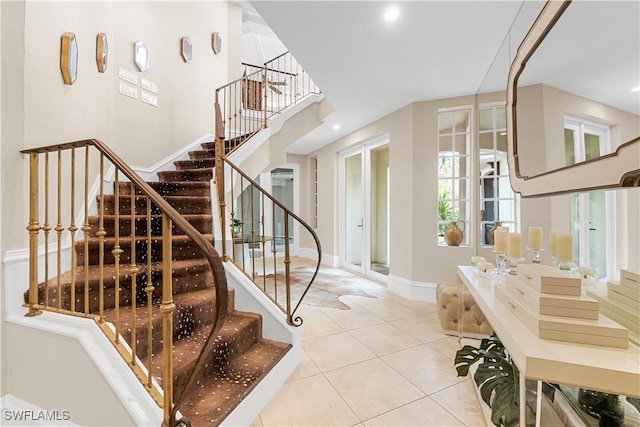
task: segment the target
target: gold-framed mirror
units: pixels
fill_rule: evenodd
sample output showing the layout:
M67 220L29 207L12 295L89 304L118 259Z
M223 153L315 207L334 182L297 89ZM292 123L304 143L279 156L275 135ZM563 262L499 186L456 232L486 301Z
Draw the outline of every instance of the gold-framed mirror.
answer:
M76 35L71 32L65 32L61 38L61 48L60 65L63 78L63 82L67 85L73 85L77 78L78 55L79 51Z
M98 33L96 39L96 60L98 71L103 74L107 69L108 47L107 37L105 33Z
M507 94L508 155L513 188L524 197L531 197L615 187L640 186L640 89L633 90L640 85L640 24L637 19L640 9L639 2L574 2L563 0L547 2L518 49L509 72Z

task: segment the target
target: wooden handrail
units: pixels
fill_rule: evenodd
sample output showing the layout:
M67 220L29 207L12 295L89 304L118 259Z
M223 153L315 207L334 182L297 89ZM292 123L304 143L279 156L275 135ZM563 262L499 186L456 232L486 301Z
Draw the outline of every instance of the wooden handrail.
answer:
M209 241L159 194L104 143L97 139L88 139L55 145L22 150L21 153L28 154L32 156L42 153L61 151L76 148L93 146L133 183L134 187L147 197L179 228L199 247L211 268L215 286L215 315L211 331L199 356L187 380L182 388L175 390L172 407L170 413L169 425L174 425L176 413L190 390L194 385L199 371L205 363L205 356L215 344L215 340L227 314L228 300L228 290L224 266L218 253Z

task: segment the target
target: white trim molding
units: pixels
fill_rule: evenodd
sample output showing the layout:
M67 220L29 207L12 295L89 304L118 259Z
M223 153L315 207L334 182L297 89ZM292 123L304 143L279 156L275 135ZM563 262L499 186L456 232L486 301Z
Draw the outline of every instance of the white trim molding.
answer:
M395 275L388 275L388 289L394 293L410 300L420 301L432 303L436 303L436 283L412 281Z

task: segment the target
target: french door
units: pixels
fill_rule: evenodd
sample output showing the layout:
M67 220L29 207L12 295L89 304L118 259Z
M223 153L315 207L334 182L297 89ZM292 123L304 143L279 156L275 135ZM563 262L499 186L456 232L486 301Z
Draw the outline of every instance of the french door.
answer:
M342 265L346 268L362 274L382 279L389 274L389 151L388 140L385 138L345 152L340 155L341 177L341 211L340 232Z
M597 278L610 277L612 270L614 251L612 236L614 228L613 212L615 200L611 192L600 190L571 195L571 229L573 236L573 251L575 260L582 266L587 266L596 270ZM565 141L566 163L570 165L599 157L609 152L609 127L576 119L566 118L565 123Z

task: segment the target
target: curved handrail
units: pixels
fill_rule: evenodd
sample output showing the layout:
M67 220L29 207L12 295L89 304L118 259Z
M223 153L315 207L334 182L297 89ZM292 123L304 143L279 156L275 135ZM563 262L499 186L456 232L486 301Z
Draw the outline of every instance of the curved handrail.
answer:
M178 227L193 240L203 253L211 268L215 286L216 306L216 312L211 331L203 348L189 376L182 389L174 391L173 405L171 411L170 425L175 425L175 416L181 404L194 384L198 373L205 361L205 356L214 344L214 339L223 324L227 313L228 299L228 290L224 266L218 253L210 242L159 194L104 143L97 139L88 139L56 145L22 150L21 152L27 154L52 152L89 146L93 146L100 152L116 167L141 191Z
M315 270L310 281L301 296L295 307L289 315L288 322L294 326L302 326L303 320L299 316L294 318L294 315L317 276L321 264L322 256L321 244L319 238L310 225L274 197L267 191L245 173L236 165L228 159L226 155L221 155L221 160L226 163L247 181L249 184L255 188L305 228L310 233L314 240L317 248L318 257Z

